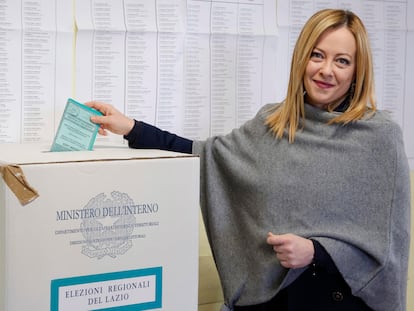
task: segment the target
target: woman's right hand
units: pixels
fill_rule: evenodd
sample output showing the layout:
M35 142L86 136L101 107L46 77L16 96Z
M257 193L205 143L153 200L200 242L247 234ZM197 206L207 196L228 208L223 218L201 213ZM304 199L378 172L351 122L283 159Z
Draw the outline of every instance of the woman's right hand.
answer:
M117 134L122 135L128 135L134 126L135 122L134 120L126 116L119 111L114 107L112 105L96 101L91 101L84 104L99 111L104 115L102 116L91 116L91 122L95 123L100 125L99 134L106 136L108 133L107 131Z
M269 232L267 238L267 243L272 246L277 258L282 266L286 268L300 268L304 267L308 265L312 262L315 252L313 242L309 239L290 233L277 235Z

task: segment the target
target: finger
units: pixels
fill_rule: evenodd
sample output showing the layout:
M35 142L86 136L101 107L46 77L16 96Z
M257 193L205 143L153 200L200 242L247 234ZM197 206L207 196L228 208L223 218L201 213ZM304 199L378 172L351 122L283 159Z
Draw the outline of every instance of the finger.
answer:
M103 103L98 101L90 101L83 103L88 106L93 108L103 106Z
M109 121L107 116L91 116L90 118L91 122L98 124L104 125L108 124Z
M284 244L285 244L286 240L284 237L284 235L280 235L270 234L272 235L268 235L267 242L268 244L276 246L280 246Z
M276 257L280 264L282 266L286 268L291 268L292 266L292 264L290 258L287 257L283 254L276 254Z
M98 130L99 134L103 136L107 136L108 134L108 133L105 129L100 127Z
M284 251L280 246L273 246L273 249L277 256L279 256L283 255Z
M287 262L280 260L279 261L280 265L286 268L287 268Z
M100 119L100 117L98 116L92 116L91 115L90 120L92 123L101 124Z
M266 241L267 243L272 245L273 237L275 236L272 232L268 232Z
M288 269L297 267L289 261L287 260L279 260L280 265L284 267L284 268L288 268Z
M95 101L89 101L91 102L86 102L85 105L87 105L87 106L97 110L104 114L106 116L110 109L107 104L101 102Z

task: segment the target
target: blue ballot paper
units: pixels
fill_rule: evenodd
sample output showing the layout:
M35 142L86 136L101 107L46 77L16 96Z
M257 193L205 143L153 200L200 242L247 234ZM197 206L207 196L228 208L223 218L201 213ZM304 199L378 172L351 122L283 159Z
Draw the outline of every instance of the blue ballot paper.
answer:
M69 98L68 100L56 134L50 151L54 152L63 151L69 151L92 150L97 134L100 125L95 124L90 121L90 117L93 115L101 115L103 114L96 110Z

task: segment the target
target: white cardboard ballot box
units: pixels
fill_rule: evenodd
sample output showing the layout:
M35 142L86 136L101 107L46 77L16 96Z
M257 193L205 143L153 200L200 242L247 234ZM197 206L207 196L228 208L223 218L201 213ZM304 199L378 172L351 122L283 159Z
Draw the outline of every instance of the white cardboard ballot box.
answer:
M199 160L197 156L153 150L138 150L125 147L95 147L95 151L51 153L46 146L28 144L0 144L0 165L2 173L0 186L0 311L13 311L37 310L41 311L140 310L197 311L198 277L199 175Z

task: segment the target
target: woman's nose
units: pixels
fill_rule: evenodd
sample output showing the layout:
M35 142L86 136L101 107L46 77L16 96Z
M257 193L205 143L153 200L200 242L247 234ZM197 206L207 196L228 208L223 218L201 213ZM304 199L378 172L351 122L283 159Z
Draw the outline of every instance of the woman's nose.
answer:
M332 76L333 72L333 63L330 61L326 60L321 64L320 73L325 76Z

